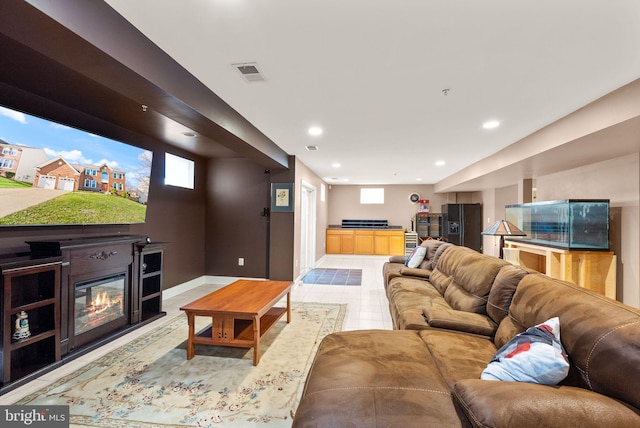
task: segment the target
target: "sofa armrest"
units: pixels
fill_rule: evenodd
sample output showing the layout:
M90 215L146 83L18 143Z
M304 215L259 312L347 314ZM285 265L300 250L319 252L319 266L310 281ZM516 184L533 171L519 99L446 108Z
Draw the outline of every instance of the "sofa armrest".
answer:
M395 255L397 256L390 256L389 258L389 262L392 263L398 263L405 264L407 259L407 256L399 256Z
M405 267L400 270L400 274L403 276L408 276L426 279L429 279L432 270L425 269L419 268L413 268Z
M626 405L609 397L581 388L566 386L559 387L519 382L506 382L472 379L458 381L454 386L453 392L456 399L474 427L557 427L572 426L600 428L606 426L615 427L640 426L640 415Z
M469 333L477 334L490 337L494 336L497 329L497 324L486 315L470 312L461 311L448 307L435 305L423 308L423 314L427 322L430 327L447 329Z

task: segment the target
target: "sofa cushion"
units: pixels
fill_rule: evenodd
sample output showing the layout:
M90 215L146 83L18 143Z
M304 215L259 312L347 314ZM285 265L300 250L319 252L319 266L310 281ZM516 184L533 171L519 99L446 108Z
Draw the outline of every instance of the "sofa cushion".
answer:
M509 317L517 324L528 328L554 316L559 316L562 329L562 342L571 361L572 369L563 384L582 387L626 402L640 409L640 395L637 391L637 385L640 385L640 310L623 304L570 283L553 279L541 274L528 274L522 279L515 292L510 309Z
M430 281L444 296L446 300L452 308L463 311L481 313L486 314L487 298L494 280L502 267L508 264L503 260L482 254L466 247L454 246L443 253L430 277Z
M441 295L434 289L429 290L429 287L424 287L422 292L418 292L402 288L394 289L389 302L390 313L394 324L394 328L399 329L413 329L411 330L430 328L423 314L423 310L425 306L430 306L441 305L447 307L449 306Z
M513 338L503 346L497 352L481 375L481 379L488 380L526 382L550 385L556 385L567 376L569 369L568 358L560 341L560 327L559 318L555 317L545 322L530 328Z
M334 333L325 337L319 347L305 384L304 393L296 412L293 427L358 427L391 426L418 427L433 426L454 427L469 426L460 421L465 419L460 410L456 407L450 390L441 378L426 347L414 331L363 330Z
M518 284L524 276L532 271L508 264L501 268L496 277L489 293L486 310L488 314L498 325L508 313L509 307Z
M453 389L454 395L469 419L475 427L583 427L591 428L614 427L640 427L640 416L627 406L611 398L580 388L564 386L556 387L536 384L488 381L476 379L468 379L457 382Z
M419 331L420 337L429 351L444 381L451 388L459 381L465 379L479 379L481 373L496 352L493 342L488 338L464 333L433 329Z
M456 310L447 305L440 304L436 305L430 304L423 308L423 314L429 326L429 327L446 329L476 334L486 336L493 336L497 328L497 324L487 316L481 314Z
M424 259L427 250L423 247L418 246L413 250L411 254L407 259L405 263L406 266L412 268L417 268Z
M420 245L426 248L426 254L424 260L419 267L423 269L433 270L437 262L439 256L446 247L452 245L442 241L431 239L425 239ZM446 245L442 251L438 251L442 245Z

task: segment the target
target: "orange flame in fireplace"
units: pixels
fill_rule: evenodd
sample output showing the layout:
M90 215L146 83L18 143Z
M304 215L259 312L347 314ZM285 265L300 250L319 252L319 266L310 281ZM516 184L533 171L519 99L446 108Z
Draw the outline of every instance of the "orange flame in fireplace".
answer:
M122 302L121 298L118 297L111 299L106 291L105 292L99 293L94 299L92 303L92 307L94 308L95 312L100 312L109 308L115 305L121 304Z

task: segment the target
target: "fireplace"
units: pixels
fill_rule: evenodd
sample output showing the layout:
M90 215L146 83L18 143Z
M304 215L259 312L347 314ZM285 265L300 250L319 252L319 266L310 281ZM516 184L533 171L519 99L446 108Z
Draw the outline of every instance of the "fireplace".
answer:
M74 358L92 350L158 317L165 315L161 310L162 288L161 277L163 244L142 244L144 237L136 235L118 235L114 236L81 237L58 240L29 241L32 258L62 256L60 280L60 353L63 358ZM154 268L142 269L143 264Z
M110 330L115 329L127 324L126 303L127 288L126 283L126 274L120 274L114 276L76 283L74 289L74 298L73 333L76 339L73 341L83 343L78 337L86 334L91 337L95 335L96 331Z

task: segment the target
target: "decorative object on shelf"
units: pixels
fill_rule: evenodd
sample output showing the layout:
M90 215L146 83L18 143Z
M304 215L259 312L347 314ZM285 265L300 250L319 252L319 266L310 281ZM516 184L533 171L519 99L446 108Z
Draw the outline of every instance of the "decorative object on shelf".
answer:
M508 221L504 220L500 220L495 223L480 233L483 235L496 236L500 236L500 254L499 256L502 260L503 256L504 240L504 236L527 236L524 232L514 225Z
M20 311L17 315L15 323L15 327L14 332L12 336L14 340L19 340L27 338L31 336L31 333L29 327L28 314L24 311Z
M428 214L429 212L429 200L424 199L420 199L418 202L418 211L419 213Z
M272 183L271 188L271 212L293 212L293 183Z
M419 194L414 192L409 195L409 200L410 202L415 204L416 203L420 200L420 196Z

